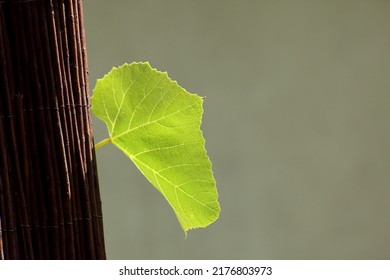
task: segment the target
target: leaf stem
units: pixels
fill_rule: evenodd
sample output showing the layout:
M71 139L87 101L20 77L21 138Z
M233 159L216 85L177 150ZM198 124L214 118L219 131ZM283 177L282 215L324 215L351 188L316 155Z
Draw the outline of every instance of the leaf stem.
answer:
M112 142L111 136L110 138L105 139L101 141L97 144L95 146L95 150L97 150L106 144L110 143L111 142Z

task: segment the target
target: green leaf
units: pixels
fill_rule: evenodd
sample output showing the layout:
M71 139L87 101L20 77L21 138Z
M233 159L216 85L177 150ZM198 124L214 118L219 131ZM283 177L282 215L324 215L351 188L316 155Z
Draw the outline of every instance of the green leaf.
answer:
M97 82L92 99L92 109L95 115L107 124L110 138L101 143L112 142L128 156L145 176L166 199L173 209L184 231L195 228L204 227L212 223L219 217L220 207L217 200L218 196L209 158L204 147L205 143L200 127L203 110L202 105L203 99L197 95L189 93L169 78L166 72L161 72L151 68L148 63L132 63L114 69Z

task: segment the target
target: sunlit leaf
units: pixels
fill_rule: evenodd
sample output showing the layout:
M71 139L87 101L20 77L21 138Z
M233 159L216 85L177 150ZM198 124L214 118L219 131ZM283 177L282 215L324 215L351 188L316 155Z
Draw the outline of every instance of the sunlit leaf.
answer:
M205 142L200 129L203 110L202 105L203 99L197 95L189 93L168 77L167 73L160 72L150 67L149 63L132 63L114 69L97 82L92 99L92 109L95 115L106 123L110 137L106 142L112 142L128 156L145 176L166 199L173 209L184 231L209 225L218 218L220 210L216 186L211 167L211 163L206 153Z

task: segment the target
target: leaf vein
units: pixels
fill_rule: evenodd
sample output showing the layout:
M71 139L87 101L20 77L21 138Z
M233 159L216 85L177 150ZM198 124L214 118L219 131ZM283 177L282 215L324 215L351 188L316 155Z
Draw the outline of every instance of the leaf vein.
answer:
M153 87L148 93L145 93L145 88L144 89L144 95L143 97L136 106L135 106L127 128L128 130L131 129L131 125L134 117L137 112L139 107L147 97L148 96L150 95L157 86L161 79L157 81L157 82ZM148 82L151 79L150 76ZM146 87L147 83L145 83L145 87Z
M133 155L135 157L136 157L143 154L151 152L163 150L170 149L183 146L190 145L194 145L204 143L200 141L198 142L192 142L179 144L165 147L158 148L146 150Z
M119 138L129 133L130 133L135 130L149 125L153 123L156 123L161 120L179 113L195 105L193 104L190 105L186 107L181 110L179 110L167 115L165 115L162 117L153 121L145 123L127 130L126 131L119 134L115 136L113 134L112 138L112 141L114 141Z
M136 158L133 158L132 156L130 157L134 160L132 161L137 161L140 163L148 169L163 179L167 182L174 187L179 190L187 196L191 198L204 207L208 208L214 212L218 213L217 212L217 211L201 201L200 201L176 185L164 176L162 175L158 172L153 169L153 168L146 164L142 161Z

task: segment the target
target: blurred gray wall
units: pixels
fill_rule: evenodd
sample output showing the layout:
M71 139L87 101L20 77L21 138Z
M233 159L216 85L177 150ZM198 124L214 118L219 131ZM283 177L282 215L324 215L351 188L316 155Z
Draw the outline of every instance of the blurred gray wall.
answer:
M141 174L126 156L112 146L105 146L97 152L103 205L107 252L110 259L390 259L390 56L390 1L381 0L267 1L166 0L162 1L84 0L84 6L91 86L114 66L133 61L149 61L153 67L169 73L170 77L191 92L206 96L203 128L208 153L212 160L222 209L220 219L209 228L190 231L187 240L168 204ZM96 118L94 124L96 142L107 137L106 126Z

